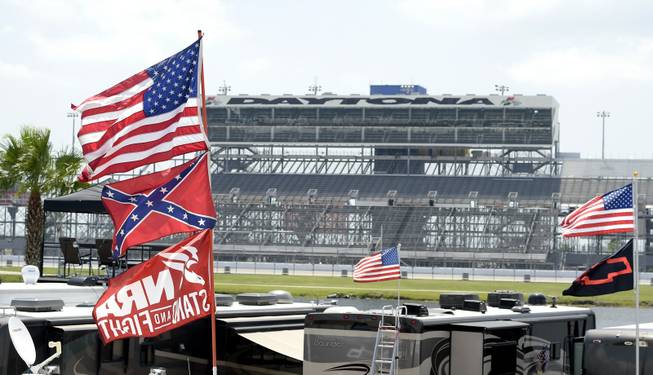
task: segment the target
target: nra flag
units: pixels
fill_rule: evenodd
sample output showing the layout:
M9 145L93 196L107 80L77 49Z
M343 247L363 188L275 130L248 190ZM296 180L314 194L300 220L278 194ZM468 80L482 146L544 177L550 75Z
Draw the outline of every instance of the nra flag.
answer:
M621 188L596 197L587 202L566 216L561 223L563 237L589 236L600 235L612 233L633 232L634 228L633 198L632 185L630 184Z
M210 230L204 230L160 252L145 262L133 267L109 281L109 286L96 303L93 313L101 338L105 344L114 340L130 337L152 337L210 314L214 301L210 263L212 247Z
M578 277L569 288L563 291L563 295L578 296L593 296L614 293L633 289L633 240L631 239L617 252L594 265Z
M208 176L207 152L197 158L182 165L159 172L105 185L102 192L102 201L114 224L113 253L116 258L125 254L129 247L152 241L171 234L196 231L213 228L216 223L216 213L214 208Z
M201 124L198 98L199 74L201 67L201 38L190 46L102 92L87 99L77 106L70 106L75 110L81 112L81 126L78 136L87 165L79 178L83 181L90 181L112 173L129 171L140 166L170 159L174 156L196 151L207 150L207 143Z
M369 282L400 279L400 268L398 251L396 247L392 247L375 253L362 259L354 266L353 277L353 282Z

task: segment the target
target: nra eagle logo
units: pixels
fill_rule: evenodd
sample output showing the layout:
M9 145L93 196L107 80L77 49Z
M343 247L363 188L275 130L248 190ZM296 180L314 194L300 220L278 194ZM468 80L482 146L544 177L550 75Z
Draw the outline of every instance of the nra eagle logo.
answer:
M171 269L183 272L183 278L180 279L179 287L181 287L184 281L195 284L205 285L205 279L190 268L199 262L197 247L189 246L182 246L181 252L171 253L161 253L158 255L169 260L162 262Z
M162 251L147 261L131 268L110 281L107 289L99 299L92 313L104 343L119 339L133 336L152 337L211 313L212 295L210 267L211 237L210 230L204 230Z

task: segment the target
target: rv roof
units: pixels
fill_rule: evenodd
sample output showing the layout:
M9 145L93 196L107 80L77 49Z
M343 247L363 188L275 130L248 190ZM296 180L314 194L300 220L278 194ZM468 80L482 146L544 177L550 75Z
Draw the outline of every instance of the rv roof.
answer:
M0 315L15 315L19 317L52 320L62 323L68 320L80 323L87 321L92 322L92 307L104 290L104 287L92 287L72 286L61 283L41 283L34 285L26 285L22 283L6 283L0 285ZM286 316L299 314L304 315L311 312L322 311L326 306L319 307L315 304L299 302L259 306L255 305L243 305L235 302L230 306L216 306L216 317L221 318L242 317L246 316L250 317L272 315ZM9 307L12 299L17 298L50 298L54 295L63 300L65 305L61 311L45 312L32 312L16 311ZM85 303L86 307L77 307L81 303Z
M567 306L559 306L552 308L549 306L528 306L531 311L527 313L515 312L509 309L504 309L492 307L488 307L486 313L481 313L477 311L471 311L459 309L455 310L449 310L437 308L433 309L429 309L429 315L421 317L410 317L420 321L426 326L463 322L467 322L487 320L511 319L523 320L533 318L558 317L574 315L589 315L593 312L587 308L583 308ZM360 313L367 313L380 314L381 310L373 310Z

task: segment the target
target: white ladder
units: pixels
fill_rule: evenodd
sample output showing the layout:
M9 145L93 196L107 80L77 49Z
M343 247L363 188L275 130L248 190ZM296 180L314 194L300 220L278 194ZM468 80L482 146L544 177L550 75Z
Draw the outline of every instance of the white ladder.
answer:
M382 308L381 317L378 328L376 338L373 354L372 363L370 371L370 375L396 375L398 367L398 355L400 327L400 316L405 315L406 307L402 306L395 308L389 305ZM391 322L389 318L393 318Z

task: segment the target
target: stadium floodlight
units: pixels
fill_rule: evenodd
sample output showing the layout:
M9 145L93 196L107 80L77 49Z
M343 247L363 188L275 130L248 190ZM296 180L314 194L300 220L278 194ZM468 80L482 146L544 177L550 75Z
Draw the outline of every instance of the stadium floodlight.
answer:
M495 84L495 91L499 92L503 97L505 95L503 94L511 89L509 87L505 85L501 85Z
M222 84L218 89L218 93L221 95L226 96L231 90L231 86L227 85L225 80L224 82L224 79Z
M605 119L609 117L610 117L610 112L604 110L602 111L598 111L596 115L597 115L597 117L602 119L602 151L601 156L602 154L601 160L605 159L605 152L604 154L605 148Z
M318 85L317 77L315 77L314 80L313 84L308 87L309 93L313 95L317 96L320 91L322 91L322 89L321 85Z
M77 112L68 112L67 114L67 118L72 118L72 132L71 149L74 150L75 142L75 119L79 117L79 113Z
M317 95L322 89L323 88L319 85L310 85L308 88L310 94L318 96Z

